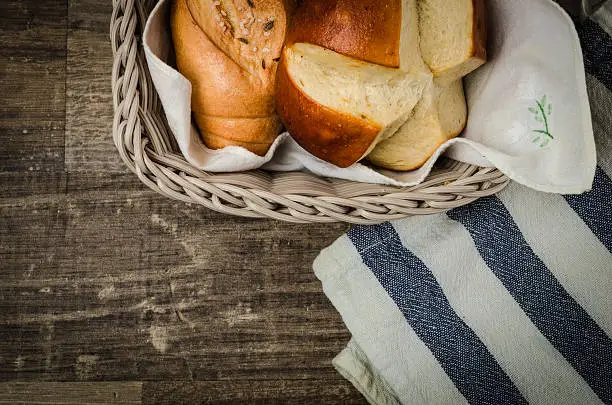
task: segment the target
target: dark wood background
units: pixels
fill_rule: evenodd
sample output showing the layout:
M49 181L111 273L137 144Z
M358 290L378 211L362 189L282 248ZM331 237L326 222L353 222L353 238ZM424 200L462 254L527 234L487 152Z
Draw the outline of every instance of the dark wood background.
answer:
M168 200L146 189L124 166L112 145L110 76L112 60L108 30L113 2L93 0L1 0L0 9L0 380L21 381L29 384L0 383L0 403L13 403L19 400L86 402L143 399L144 403L305 403L365 403L357 391L334 370L330 362L350 338L340 317L323 294L310 266L317 253L348 229L345 225L292 225L271 221L238 219Z
M112 2L93 0L1 0L0 9L0 403L162 403L365 404L363 397L331 367L331 359L342 349L350 337L339 316L328 301L310 267L317 253L348 229L345 225L291 225L277 222L246 220L217 214L201 208L167 200L146 189L123 165L111 141L112 114L110 85L111 55L108 31ZM579 0L560 1L577 13Z

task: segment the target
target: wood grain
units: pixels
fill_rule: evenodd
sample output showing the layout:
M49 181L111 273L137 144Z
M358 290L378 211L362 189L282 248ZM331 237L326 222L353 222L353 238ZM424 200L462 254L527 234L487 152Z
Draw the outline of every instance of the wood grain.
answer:
M0 365L0 377L26 379L163 379L167 376L186 379L275 378L338 378L329 361L349 338L340 319L323 295L310 267L317 252L345 230L344 226L305 226L296 234L290 225L266 221L254 221L222 216L180 203L172 203L147 191L78 192L58 196L0 199L0 221L5 225L0 232L0 252L4 265L0 295L1 325L4 330L0 350L4 361ZM95 359L85 373L80 372L80 355Z
M34 404L41 405L46 404L61 405L76 404L80 405L95 404L142 404L142 383L136 382L109 382L87 383L31 383L15 382L13 383L0 383L0 404Z
M93 171L102 172L125 172L125 167L114 147L111 136L113 119L111 85L112 55L109 38L109 27L112 5L112 1L70 0L68 9L69 25L67 36L66 109L66 167L69 172Z
M0 189L3 195L26 195L31 192L54 193L64 189L64 150L66 50L67 0L57 0L40 2L28 0L3 0L0 4L0 58L2 65L0 72L0 168Z
M151 404L171 404L176 403L176 398L180 398L183 405L197 404L236 405L250 404L255 405L284 405L341 404L345 405L364 404L364 400L354 394L354 388L347 382L330 383L325 379L313 380L304 381L277 380L271 381L212 381L145 383L143 387L142 403L146 405Z

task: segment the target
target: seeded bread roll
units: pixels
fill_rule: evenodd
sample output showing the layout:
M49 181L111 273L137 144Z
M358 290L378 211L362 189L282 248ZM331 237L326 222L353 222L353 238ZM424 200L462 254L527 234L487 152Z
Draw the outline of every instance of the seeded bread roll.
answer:
M278 60L285 37L288 18L294 6L292 2L280 0L174 0L171 23L178 69L192 83L192 112L204 142L209 148L218 149L233 145L244 147L259 155L264 155L279 133L282 125L275 111L274 92Z

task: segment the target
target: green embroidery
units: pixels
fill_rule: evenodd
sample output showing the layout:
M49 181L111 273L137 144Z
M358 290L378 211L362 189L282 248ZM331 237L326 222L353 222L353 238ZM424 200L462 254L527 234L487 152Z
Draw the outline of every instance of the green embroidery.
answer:
M536 100L537 107L530 107L529 111L534 114L534 119L538 122L544 125L544 129L537 129L532 131L535 135L532 140L533 143L539 143L539 147L544 147L548 145L550 141L554 138L550 132L549 127L548 119L552 114L552 104L547 102L547 97L545 94L540 100Z

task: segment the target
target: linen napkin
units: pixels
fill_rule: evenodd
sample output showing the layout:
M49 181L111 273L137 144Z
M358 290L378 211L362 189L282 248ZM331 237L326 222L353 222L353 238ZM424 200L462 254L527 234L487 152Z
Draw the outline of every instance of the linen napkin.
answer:
M231 172L262 168L274 171L308 170L321 176L340 178L356 181L403 186L419 184L428 175L437 159L445 152L454 159L483 166L495 166L515 181L541 191L568 193L579 193L590 189L596 162L589 108L579 42L572 22L557 4L549 0L487 0L487 12L489 62L468 77L465 86L470 114L467 127L462 137L444 143L421 169L404 173L373 169L359 163L344 170L312 156L296 144L286 132L279 137L265 157L259 157L240 147L230 147L217 151L207 149L201 141L196 128L192 125L190 104L191 88L190 82L172 67L172 47L168 18L170 0L161 0L151 15L145 28L144 45L151 76L161 99L169 124L186 159L197 168L213 172Z
M347 347L333 361L338 371L355 385L371 404L612 404L612 42L610 26L601 27L589 19L578 29L582 40L599 158L592 191L581 195L547 194L513 183L496 197L489 197L441 215L411 218L377 226L357 226L320 254L313 265L316 274L353 336ZM612 5L609 1L595 17L598 22L612 21Z

